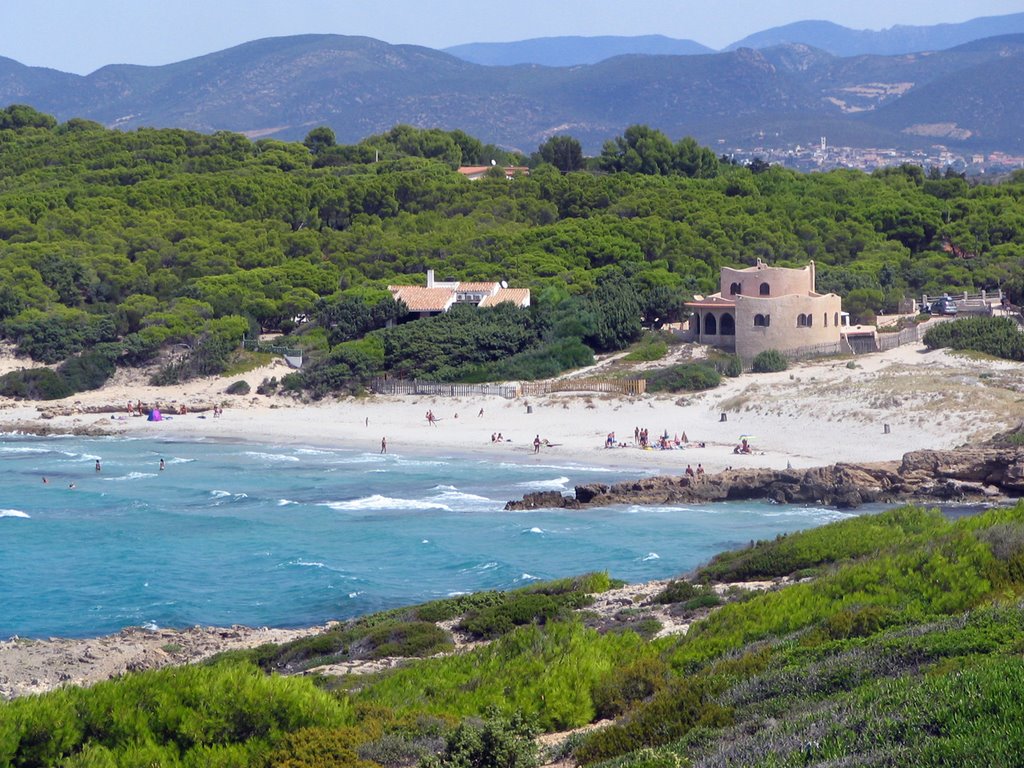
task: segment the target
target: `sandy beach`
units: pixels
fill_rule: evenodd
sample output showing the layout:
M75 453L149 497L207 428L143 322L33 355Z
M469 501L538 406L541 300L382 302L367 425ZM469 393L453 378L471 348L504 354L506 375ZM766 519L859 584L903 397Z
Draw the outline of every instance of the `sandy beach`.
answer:
M725 379L720 387L706 393L626 397L579 393L518 400L497 397L455 398L371 395L306 402L293 396L226 395L227 385L244 378L254 390L264 379L288 373L283 360L240 376L200 380L172 387L150 387L143 372L121 370L103 389L45 403L0 400L0 431L124 434L133 436L291 443L378 452L385 437L389 453L468 456L499 461L536 462L615 467L628 472L674 474L701 463L709 474L730 467L810 467L835 463L893 460L914 449L953 448L1016 426L1024 419L1022 364L980 359L909 345L881 354L798 364L784 372ZM197 660L223 649L281 641L321 629L274 630L235 627L150 631L132 628L110 637L87 640L8 640L0 643L0 697L43 691L62 684L88 684L126 671ZM689 442L674 450L644 450L633 446L634 428L648 429L652 438L667 432L673 441L685 433ZM158 404L172 418L157 422L126 414L128 403ZM0 373L32 365L7 351L0 355ZM741 435L747 435L754 450L749 456L732 453ZM603 448L609 431L629 447ZM534 455L534 436L550 442ZM427 409L438 417L435 425L426 420ZM214 416L214 405L224 408L221 416ZM505 440L491 442L499 431Z
M385 437L389 453L464 456L525 462L558 459L573 463L669 473L700 463L708 473L739 466L781 468L897 459L912 449L954 447L1018 424L1024 416L1024 397L1019 390L1021 364L969 358L909 344L885 353L856 358L799 363L786 372L726 378L718 389L698 394L625 396L577 393L511 400L496 396L464 398L372 395L308 401L290 395L254 395L259 382L289 372L283 361L231 378L205 379L171 387L151 387L142 373L120 370L105 388L42 404L0 399L0 430L7 432L48 430L160 437L294 443L378 452ZM634 428L647 429L653 440L663 434L689 441L676 450L643 450L634 446ZM128 402L159 405L169 417L158 423L126 414ZM226 386L241 378L250 384L253 395L225 395ZM0 373L28 364L8 354L0 357ZM746 435L755 451L750 455L735 455L732 449ZM626 448L603 448L610 432ZM532 443L537 436L549 443L535 456ZM438 419L431 425L424 416L429 409ZM214 417L213 405L223 407L223 415ZM175 413L184 405L188 414Z

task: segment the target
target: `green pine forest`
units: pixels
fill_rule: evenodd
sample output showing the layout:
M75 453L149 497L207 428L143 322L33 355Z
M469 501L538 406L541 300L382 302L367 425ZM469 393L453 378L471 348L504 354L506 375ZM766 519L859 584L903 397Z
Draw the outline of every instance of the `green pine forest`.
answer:
M23 354L56 367L0 384L0 390L17 396L58 397L101 384L116 365L160 364L169 349L187 350L159 369L156 384L223 371L231 365L243 337L278 330L313 363L287 383L317 396L349 390L377 373L468 381L542 377L588 363L594 354L622 349L665 322L681 319L687 298L715 290L721 265L818 263L818 290L841 293L845 308L864 321L906 296L1002 287L1016 303L1024 293L1024 172L987 184L936 168L904 166L868 174L853 171L801 174L760 162L738 167L685 137L677 141L645 126L631 126L593 158L583 158L572 136L554 136L528 158L505 152L458 131L420 130L403 125L354 145L337 145L329 128L314 128L303 143L256 140L225 132L207 135L172 129L115 131L85 120L58 121L23 105L0 109L0 334ZM410 323L385 289L389 283L422 284L428 267L446 279L501 280L533 290L533 307L518 312L502 307ZM500 171L473 183L455 173L458 164L488 163L530 163L531 175L508 180ZM943 249L946 241L974 257L965 260Z
M677 579L650 600L692 624L687 634L653 638L661 622L643 615L643 605L625 606L611 619L587 610L595 595L616 585L606 574L596 573L507 592L477 593L359 618L303 640L221 655L202 665L134 673L85 689L73 687L0 704L0 766L189 767L527 768L559 758L578 765L641 768L688 766L1015 766L1024 752L1024 660L1024 504L951 521L936 511L907 507L857 517L721 554L686 579ZM296 675L323 663L405 656L403 665L368 676ZM789 584L768 592L712 589L715 584L793 576ZM446 619L482 644L454 655ZM600 726L541 747L534 737L593 724Z

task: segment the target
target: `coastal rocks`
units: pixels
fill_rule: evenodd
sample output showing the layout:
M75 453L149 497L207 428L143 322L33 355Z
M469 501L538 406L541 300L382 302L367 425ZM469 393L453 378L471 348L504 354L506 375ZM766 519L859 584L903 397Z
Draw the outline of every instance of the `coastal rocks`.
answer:
M520 501L509 501L504 509L571 508L625 504L648 505L703 503L716 501L766 499L780 503L817 503L840 508L855 508L864 503L923 500L991 500L998 497L1024 495L1024 448L982 446L943 451L916 451L906 454L901 462L884 462L869 464L837 464L818 468L777 470L752 468L730 470L702 477L672 476L652 477L610 485L595 483L577 486L573 497L550 491L530 494Z
M954 481L954 486L958 483L978 483L998 488L1007 493L1024 494L1024 447L985 447L968 447L946 451L916 451L905 454L900 469L900 474L924 484L939 486L945 481Z

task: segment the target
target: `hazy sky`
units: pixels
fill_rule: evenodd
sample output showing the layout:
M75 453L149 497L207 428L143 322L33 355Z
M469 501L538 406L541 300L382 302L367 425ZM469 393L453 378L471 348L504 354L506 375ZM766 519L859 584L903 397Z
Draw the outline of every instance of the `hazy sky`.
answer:
M308 33L328 33L371 36L391 43L409 43L441 48L461 43L508 41L556 35L623 35L658 34L691 39L717 49L757 31L799 20L824 19L857 29L880 29L899 24L928 25L1024 11L1024 0L633 0L387 0L372 2L361 0L0 0L0 55L26 64L85 74L109 63L164 64L208 53L258 38Z

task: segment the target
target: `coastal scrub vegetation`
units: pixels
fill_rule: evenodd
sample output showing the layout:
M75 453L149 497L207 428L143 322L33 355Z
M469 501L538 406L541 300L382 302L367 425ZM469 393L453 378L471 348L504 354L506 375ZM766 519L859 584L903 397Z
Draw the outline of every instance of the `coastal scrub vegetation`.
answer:
M785 371L788 367L788 360L779 350L769 349L758 353L753 360L752 365L752 370L757 373L765 373Z
M838 292L861 314L893 308L903 295L1003 289L1016 304L1024 297L1024 175L996 184L971 184L908 165L867 174L846 170L804 175L777 167L746 168L718 161L710 150L641 125L628 127L594 162L601 172L584 171L571 136L548 141L536 154L530 175L469 181L452 170L461 159L507 156L460 131L421 130L402 125L352 146L339 146L327 129L313 129L303 144L170 129L109 130L85 119L61 122L22 105L0 110L0 336L37 361L52 366L101 345L114 345L114 364L157 366L157 381L172 382L228 369L243 336L282 331L287 346L302 349L309 368L288 381L282 391L308 390L318 396L360 386L378 373L458 380L542 377L589 362L594 354L624 349L650 330L682 319L687 298L716 291L720 267L768 263L792 267L816 260L818 290ZM420 284L428 267L459 280L500 280L532 289L532 307L510 312L505 308L413 321L385 290L389 283ZM64 381L72 389L93 385L110 365ZM950 242L975 257L966 261L943 249ZM437 347L449 332L456 341Z
M930 349L946 348L980 352L1008 360L1024 361L1024 335L1015 321L1009 318L991 317L959 318L958 319L938 324L926 331L922 342Z
M712 594L710 583L795 576L784 586L753 594L726 590L720 605L694 619L687 634L650 639L631 631L602 631L586 624L586 597L614 585L605 573L541 584L513 592L467 595L363 617L301 642L226 655L200 666L131 674L87 689L69 688L0 705L0 765L23 766L349 766L534 766L540 757L533 735L575 728L609 718L611 723L571 737L556 752L583 765L801 766L813 763L1015 766L1024 750L1021 653L1024 622L1024 503L955 520L913 506L860 516L720 555L689 579L675 579L648 601L671 609ZM536 608L531 622L508 627L496 639L460 653L435 655L448 641L434 622L464 620L502 605L510 616ZM370 646L380 652L408 654L404 665L360 678L285 677L274 671L309 667ZM584 610L552 615L547 601L562 598Z

